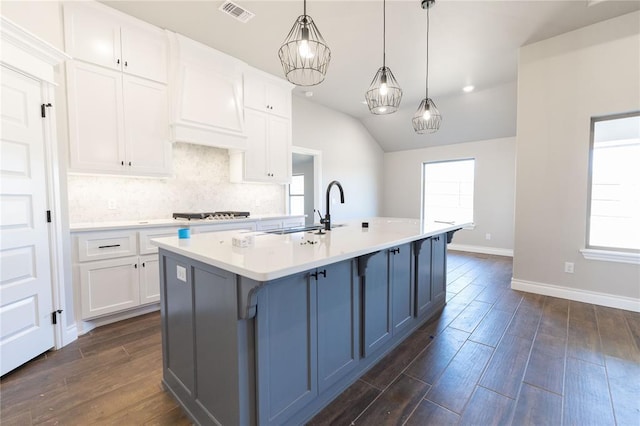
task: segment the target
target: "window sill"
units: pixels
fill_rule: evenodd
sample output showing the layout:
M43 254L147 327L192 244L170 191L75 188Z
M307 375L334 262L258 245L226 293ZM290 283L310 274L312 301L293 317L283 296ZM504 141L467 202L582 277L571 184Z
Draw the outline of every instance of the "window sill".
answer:
M640 253L621 252L615 251L605 250L585 249L580 250L580 251L585 259L590 260L606 261L611 262L624 263L640 265Z

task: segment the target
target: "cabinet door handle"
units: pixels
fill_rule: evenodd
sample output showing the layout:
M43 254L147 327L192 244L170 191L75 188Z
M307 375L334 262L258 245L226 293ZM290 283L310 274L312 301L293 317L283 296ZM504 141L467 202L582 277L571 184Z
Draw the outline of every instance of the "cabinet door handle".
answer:
M314 277L316 280L317 282L319 275L321 275L326 278L326 269L325 269L321 271L317 271L310 274L310 276Z
M132 265L135 266L133 267L137 269L138 265L136 264Z
M128 164L130 167L132 165L131 161L129 161Z
M128 65L128 61L125 61L124 64L125 67L129 66Z
M116 63L119 65L120 63L120 59L117 59Z
M400 253L400 249L398 248L393 248L395 249L391 249L390 248L389 253L396 255L394 254L398 254Z
M119 244L114 244L112 245L108 245L98 246L99 249L108 248L113 248L122 246Z
M146 267L145 262L143 262L142 265L142 267Z
M121 165L124 166L124 161L121 161Z

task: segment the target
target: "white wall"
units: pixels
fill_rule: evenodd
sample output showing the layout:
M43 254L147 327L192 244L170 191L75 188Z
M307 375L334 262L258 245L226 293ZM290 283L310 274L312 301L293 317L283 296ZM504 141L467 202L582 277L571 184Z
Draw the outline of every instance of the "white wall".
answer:
M294 95L293 100L293 145L322 151L322 184L323 192L331 180L338 180L342 184L345 194L345 205L340 205L338 188L332 189L331 217L335 224L347 219L354 219L378 215L380 210L381 201L383 168L383 150L359 121L347 115L316 104ZM325 210L325 192L321 195L323 215Z
M475 158L474 213L475 230L461 230L455 234L453 242L455 247L476 251L506 255L510 255L513 247L513 230L515 159L515 138L503 138L489 140L438 146L420 149L388 153L384 154L384 199L382 215L389 216L421 218L422 164L425 162L458 159ZM484 239L487 233L491 233L491 240Z
M515 234L513 287L614 306L640 309L640 267L636 265L589 260L584 259L579 250L585 246L587 210L588 164L591 117L640 109L640 13L635 12L521 48L519 63ZM564 273L565 261L575 262L575 274Z

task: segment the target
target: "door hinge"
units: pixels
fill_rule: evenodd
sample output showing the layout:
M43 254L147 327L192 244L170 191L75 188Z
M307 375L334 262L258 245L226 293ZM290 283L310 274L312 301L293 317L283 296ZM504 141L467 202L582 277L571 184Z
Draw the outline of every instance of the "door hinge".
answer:
M64 311L60 309L57 310L53 311L51 315L52 315L52 324L57 324L57 314L60 314Z
M51 212L52 211L48 210L46 212L46 218L48 223L51 223L52 219L51 221Z
M50 103L46 103L48 104L41 104L41 114L42 118L45 118L46 116L46 108L51 107L52 107L52 104Z

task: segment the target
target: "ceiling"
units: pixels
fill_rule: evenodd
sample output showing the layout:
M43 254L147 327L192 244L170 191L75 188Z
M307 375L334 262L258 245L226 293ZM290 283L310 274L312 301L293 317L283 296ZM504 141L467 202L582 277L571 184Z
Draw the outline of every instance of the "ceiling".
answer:
M331 50L332 58L325 81L314 87L295 87L294 94L350 115L361 121L386 152L515 135L517 61L518 47L640 9L640 0L547 0L525 1L516 0L488 1L437 0L430 12L429 55L429 95L436 103L443 117L442 127L435 134L418 135L413 132L411 119L425 93L426 11L421 8L419 0L387 0L386 13L386 63L392 70L404 92L400 110L391 115L373 116L363 102L365 92L382 62L382 2L366 0L350 1L309 0L306 12L313 18ZM284 76L276 53L303 7L302 1L233 1L256 15L246 25L219 11L222 1L192 1L138 0L134 1L102 1L107 5L160 27L169 29L206 44L274 75ZM469 84L476 86L472 93L462 93L462 87Z

